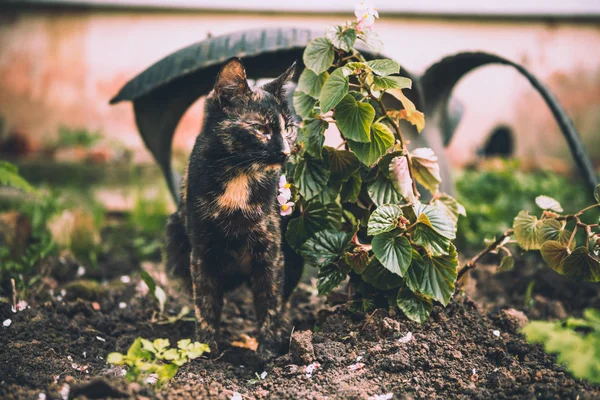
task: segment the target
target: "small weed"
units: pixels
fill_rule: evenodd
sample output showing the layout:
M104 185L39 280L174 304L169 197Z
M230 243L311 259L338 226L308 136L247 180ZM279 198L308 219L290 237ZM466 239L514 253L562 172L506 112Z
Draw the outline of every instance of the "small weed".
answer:
M167 339L157 339L153 341L138 337L125 354L115 352L111 353L107 356L107 362L116 365L123 365L128 367L125 377L130 381L135 381L145 383L152 383L156 382L159 386L164 384L171 380L176 374L179 367L190 361L199 357L210 350L208 345L197 342L192 343L190 339L184 339L177 342L177 348L170 348L170 341Z

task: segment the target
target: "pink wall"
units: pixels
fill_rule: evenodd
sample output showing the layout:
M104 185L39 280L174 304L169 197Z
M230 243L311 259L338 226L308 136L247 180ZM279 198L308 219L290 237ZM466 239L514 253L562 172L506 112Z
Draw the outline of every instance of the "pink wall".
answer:
M0 113L8 127L27 131L41 141L54 135L60 125L103 131L109 141L117 141L134 149L136 161L144 161L150 158L137 134L130 103L108 106L108 101L124 83L151 64L169 53L206 37L209 32L216 35L242 29L272 26L295 26L319 29L352 17L351 13L341 16L232 14L200 12L172 12L64 11L23 10L3 12L0 16ZM600 51L600 25L580 22L551 23L518 21L449 20L416 18L387 18L383 14L376 27L385 45L384 51L415 72L420 72L444 55L466 50L487 50L521 62L551 87L570 113L595 159L600 158ZM525 80L508 68L490 67L474 73L458 85L455 93L466 106L466 114L448 151L456 166L469 162L494 126L505 123L517 133L517 155L528 162L543 166L558 164L567 155L565 144L549 112ZM201 107L197 103L186 115L178 129L176 144L180 149L188 150L199 128Z

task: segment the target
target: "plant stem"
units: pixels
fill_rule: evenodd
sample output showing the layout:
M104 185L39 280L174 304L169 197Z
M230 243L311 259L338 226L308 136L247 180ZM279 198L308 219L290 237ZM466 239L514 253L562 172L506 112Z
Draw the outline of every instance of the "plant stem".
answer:
M569 240L566 247L567 249L567 251L570 255L570 246L572 242L575 237L575 236L577 232L578 226L577 224L574 228Z
M587 207L583 209L574 215L577 217L581 216L584 213L589 210L600 206L600 204L594 204L594 205Z
M471 259L465 266L458 271L457 281L461 279L466 273L476 267L481 258L495 250L508 238L514 234L514 230L512 228L505 231L501 236Z

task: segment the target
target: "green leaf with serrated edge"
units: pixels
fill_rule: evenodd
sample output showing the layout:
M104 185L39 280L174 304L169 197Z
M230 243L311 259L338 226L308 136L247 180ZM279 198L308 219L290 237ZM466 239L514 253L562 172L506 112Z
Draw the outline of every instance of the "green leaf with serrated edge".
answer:
M546 240L542 245L540 251L543 259L550 268L563 275L563 262L569 253L567 249L566 243L562 243L554 240Z
M577 248L563 260L563 274L571 279L592 282L600 282L600 262L598 259L591 255L588 248L583 246Z
M594 196L596 201L600 204L600 184L598 185L597 185L594 191Z
M109 353L106 359L107 363L115 365L123 365L125 360L123 355L119 353L115 352L111 353Z
M331 178L342 182L347 180L360 168L360 162L356 156L356 155L349 151L343 150L337 150L327 146L323 149L328 158L329 167L331 171Z
M367 266L372 260L372 257L370 256L368 251L366 251L356 248L350 252L346 252L344 255L344 261L350 266L352 270L358 274L362 274Z
M418 202L413 205L414 213L417 218L422 214L426 215L431 227L442 236L452 240L456 238L456 225L452 219L448 217L445 213L434 205L429 205Z
M410 242L406 237L397 235L392 232L385 232L375 236L372 241L373 252L382 265L391 272L403 277L410 265L412 257L412 248Z
M540 244L538 240L540 229L543 223L543 221L537 219L537 217L529 215L528 211L520 211L513 223L513 228L515 233L515 237L520 247L526 250L536 250L540 249Z
M545 242L549 240L553 240L557 241L566 246L569 242L572 232L566 229L565 228L565 224L560 222L555 219L544 219L539 230L539 235L538 242L543 244ZM575 239L571 243L571 251L576 247Z
M399 289L396 298L396 304L398 307L404 314L407 318L420 324L426 321L431 313L433 308L432 299L419 293L414 293L405 285Z
M540 195L542 196L537 196L535 200L536 204L542 209L547 210L551 210L559 213L563 212L563 208L562 207L558 201L548 196Z
M371 285L380 290L386 291L389 290L394 289L402 285L403 281L402 277L390 271L381 265L381 263L375 258L374 258L365 269L361 275L363 281Z
M342 68L337 68L326 80L321 91L320 101L321 113L326 113L338 105L348 93L349 83L348 78L344 74Z
M369 219L367 233L368 235L372 236L391 231L398 227L398 222L399 218L403 213L400 205L390 204L379 206L372 214Z
M513 269L514 267L514 257L510 255L507 255L502 258L500 265L497 270L500 272L507 272Z
M306 241L300 250L301 255L309 262L316 266L322 267L331 263L335 262L338 258L342 256L352 236L352 234L331 230L327 230L318 232L311 238Z
M360 173L357 171L345 182L342 185L340 193L340 197L342 202L346 202L355 203L357 200L361 189L362 183L362 179Z
M339 229L341 217L341 213L340 209L334 209L334 206L324 205L317 201L311 201L303 210L300 216L289 221L286 233L286 241L293 249L298 249L311 237L317 232L326 229Z
M429 254L433 256L440 256L447 255L449 252L451 240L438 233L432 226L426 214L421 214L418 218L414 229L411 234L412 240L417 244L423 247L427 252Z
M136 359L140 357L141 356L142 348L142 338L138 337L134 341L127 351L126 357L130 360Z
M299 161L296 167L294 175L294 181L301 195L307 200L309 200L316 196L326 185L331 173L323 161L309 156L305 153L305 157Z
M328 70L334 60L335 55L333 46L329 39L324 37L320 37L309 42L303 54L303 60L305 65L311 70L318 75Z
M332 203L336 201L340 193L341 189L342 182L338 181L334 181L333 179L330 179L327 185L314 199L324 204Z
M395 76L385 76L387 77L374 76L373 81L374 89L378 91L382 90L395 89L409 89L412 87L412 83L411 79L405 77Z
M317 102L318 101L311 97L307 94L299 90L295 90L293 97L293 101L294 111L300 116L305 119L310 117Z
M424 294L430 297L446 306L453 294L455 289L454 283L456 279L458 262L456 248L451 243L449 254L445 256L435 257L416 255L413 252L413 260L406 274L406 282L410 289Z
M328 72L323 72L322 74L318 75L309 69L307 67L302 73L299 79L297 89L307 94L315 99L319 99L323 85L329 76Z
M337 287L340 283L344 281L347 275L343 272L338 269L335 265L330 264L321 268L318 273L317 280L317 287L319 295L323 295L327 294Z
M366 143L356 142L351 140L347 140L349 147L356 155L361 162L369 167L374 165L378 161L380 157L384 155L394 143L394 136L390 129L385 124L378 122L371 124L370 133L370 142Z
M343 98L335 108L334 112L334 116L337 125L344 137L351 140L359 142L370 142L370 131L375 115L375 110L370 104L366 103L358 102L352 95L348 94Z
M433 205L445 214L457 224L458 222L459 215L466 216L466 211L464 207L457 200L450 196L446 194L439 194L432 200L431 204Z
M320 119L309 119L304 121L304 125L300 130L300 134L299 141L303 143L306 151L309 154L313 157L321 159L322 155L323 144L325 140L324 132L328 128L329 124L325 121Z
M400 70L400 65L396 62L392 60L388 59L378 59L372 60L367 62L367 64L372 71L376 74L381 76L385 76L394 74L398 74Z
M368 184L367 189L369 196L375 204L375 205L380 206L386 204L397 204L402 200L402 196L400 194L396 189L393 184L388 178L381 174L374 181Z
M437 192L439 185L442 181L438 162L438 158L430 148L419 148L411 151L411 160L413 175L417 182L419 183L433 194Z
M335 47L342 50L346 52L350 52L353 50L355 43L357 39L357 31L353 28L346 28L339 26L335 26L327 32L327 36Z

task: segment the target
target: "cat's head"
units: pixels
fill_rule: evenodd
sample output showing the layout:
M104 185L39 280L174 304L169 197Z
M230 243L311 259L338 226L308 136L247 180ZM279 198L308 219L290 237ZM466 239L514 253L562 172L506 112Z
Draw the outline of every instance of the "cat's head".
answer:
M295 63L276 79L260 87L250 88L242 61L238 58L232 58L220 70L213 90L207 99L205 122L216 139L227 154L249 160L258 165L280 165L284 163L295 138L296 122L288 104L288 84L297 72Z

